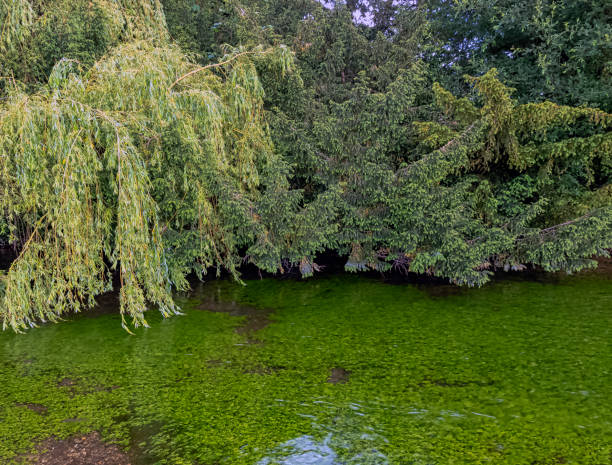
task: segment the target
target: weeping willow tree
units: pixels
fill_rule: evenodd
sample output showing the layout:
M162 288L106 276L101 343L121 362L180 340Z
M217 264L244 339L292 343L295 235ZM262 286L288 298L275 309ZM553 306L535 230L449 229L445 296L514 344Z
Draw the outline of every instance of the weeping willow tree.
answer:
M154 4L131 2L104 2L126 13L127 20L119 18L121 28L148 40L132 40L112 49L89 68L74 60L63 59L53 68L47 84L35 93L24 93L18 84L8 87L6 100L0 107L0 209L10 228L12 242L19 244L20 254L2 278L2 326L19 330L92 305L95 296L111 288L111 272L117 270L120 282L120 302L124 327L128 315L135 325L146 324L144 314L147 303L156 306L165 316L177 312L169 290L186 287L185 274L193 270L200 272L213 265L234 271L239 260L237 250L261 224L253 208L264 185L280 191L287 188L281 162L277 164L263 117L263 91L254 64L259 59L283 75L291 65L291 53L285 48L228 49L219 63L198 67L176 47L164 41L163 16ZM27 27L27 14L9 26ZM21 36L13 34L3 42L7 48Z

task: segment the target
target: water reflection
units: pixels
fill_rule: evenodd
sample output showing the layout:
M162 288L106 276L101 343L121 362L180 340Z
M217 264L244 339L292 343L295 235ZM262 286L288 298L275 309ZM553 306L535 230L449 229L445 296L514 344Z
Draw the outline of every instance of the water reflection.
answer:
M331 465L338 464L337 455L329 445L332 435L328 434L322 441L318 442L312 437L307 435L292 439L279 446L279 447L271 453L281 457L275 458L267 457L258 462L258 465L304 465L308 464Z
M386 416L391 417L411 418L419 424L439 425L443 423L453 423L471 417L479 417L489 425L496 424L497 418L493 415L468 409L461 411L435 408L427 409L414 406L390 404L373 401L357 401L341 404L330 402L324 398L316 398L310 401L301 401L297 402L284 399L274 399L279 404L290 404L295 415L311 420L311 432L286 441L271 450L255 465L388 465L397 463L397 457L392 458L384 453L393 446L385 434L385 429L375 420L383 410ZM499 404L504 399L496 399Z
M351 403L345 408L340 408L328 402L318 400L311 403L302 402L298 405L308 408L311 413L307 414L297 413L299 416L311 418L314 431L321 432L317 437L310 435L303 435L285 442L270 451L267 457L259 461L256 465L308 465L312 464L323 465L390 465L389 459L378 449L389 441L372 426L368 425L366 416L360 404ZM315 413L317 408L327 410L320 414L329 418L329 412L333 411L330 424L318 424L319 418Z
M308 465L312 464L323 465L354 465L358 464L369 465L390 465L387 457L376 449L363 450L353 455L345 453L355 448L353 444L349 444L344 440L329 433L324 439L317 441L314 437L306 435L287 441L271 452L271 457L267 457L258 462L258 465ZM373 436L364 433L360 437L361 441L366 440L374 440ZM338 453L334 448L340 449Z

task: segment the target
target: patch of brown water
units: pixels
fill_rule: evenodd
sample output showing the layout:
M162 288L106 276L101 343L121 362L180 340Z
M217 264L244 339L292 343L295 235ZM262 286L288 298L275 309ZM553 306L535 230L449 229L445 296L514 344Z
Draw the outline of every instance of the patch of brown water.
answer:
M204 300L198 307L199 309L212 312L226 313L232 316L243 316L247 318L244 324L236 328L237 334L248 334L256 332L268 326L272 321L269 317L273 310L252 307L240 305L235 302L217 301L218 300ZM261 343L256 339L248 339L247 342L254 344Z
M352 372L341 367L336 367L331 369L330 375L327 379L327 383L336 384L346 384L349 380L350 374Z
M41 404L33 403L17 403L16 406L21 407L25 407L32 411L41 415L45 415L48 411L47 407Z
M250 374L267 375L275 373L287 368L283 366L267 366L259 365L252 368L247 369L242 372L245 374Z
M61 440L53 438L47 439L37 446L37 452L24 457L24 464L39 465L131 465L128 455L124 452L116 445L104 443L101 439L99 432L93 432L88 434L76 436L67 439Z
M130 452L129 450L130 465L152 465L158 463L159 461L150 451L151 439L161 431L162 427L162 423L155 421L154 422L139 426L130 428Z
M57 384L58 387L73 386L74 386L78 383L76 381L67 377L62 378Z
M65 377L58 382L57 385L58 388L66 388L66 389L68 393L69 397L73 398L77 393L76 385L77 387L77 381L67 377Z

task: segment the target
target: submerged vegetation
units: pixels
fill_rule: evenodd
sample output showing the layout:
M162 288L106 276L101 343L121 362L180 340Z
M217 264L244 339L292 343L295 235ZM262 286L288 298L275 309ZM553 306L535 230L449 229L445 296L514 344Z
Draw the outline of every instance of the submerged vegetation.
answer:
M186 275L227 270L237 278L243 261L271 273L297 269L305 277L318 271L317 254L331 250L346 258L347 271L395 269L438 276L457 284L482 285L496 270L535 268L572 272L596 265L595 256L607 256L612 245L612 153L609 26L610 11L595 1L538 2L509 19L510 3L422 1L278 2L255 0L178 1L134 0L0 0L0 234L18 250L18 257L0 278L2 327L18 330L91 306L94 297L110 289L117 275L123 324L146 325L144 310L152 304L165 316L179 311L170 290L187 288ZM577 46L569 50L566 36L575 37Z
M319 277L307 281L267 279L249 282L247 287L225 280L207 282L190 295L176 298L186 315L161 321L159 314L151 314L152 328L135 330L135 338L118 329L117 299L106 299L95 318L83 314L24 335L0 333L0 463L16 463L35 444L51 435L60 440L98 431L105 440L133 450L128 464L171 464L284 465L305 463L359 465L424 464L606 464L612 451L612 383L610 337L612 299L610 278L603 275L583 275L536 281L503 280L480 289L432 286L394 286L360 276ZM266 317L270 325L248 323Z

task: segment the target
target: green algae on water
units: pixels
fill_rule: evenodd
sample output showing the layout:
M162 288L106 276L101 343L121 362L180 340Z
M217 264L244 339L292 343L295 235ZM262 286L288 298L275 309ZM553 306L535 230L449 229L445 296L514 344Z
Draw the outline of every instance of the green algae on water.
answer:
M430 287L396 286L361 277L346 276L300 281L273 280L249 281L247 287L220 280L204 284L180 301L186 315L164 320L151 313L149 329L141 328L133 337L121 330L118 314L84 315L22 335L0 334L0 463L9 463L49 436L62 438L96 430L107 440L133 451L134 463L185 464L298 464L311 459L320 464L609 464L612 457L612 280L592 274L549 282L501 281L483 288L443 294Z

